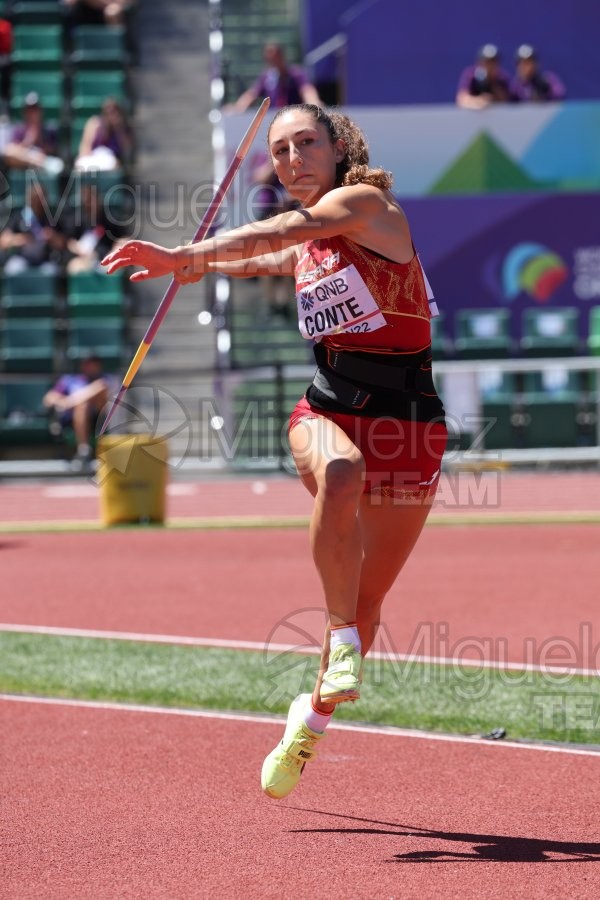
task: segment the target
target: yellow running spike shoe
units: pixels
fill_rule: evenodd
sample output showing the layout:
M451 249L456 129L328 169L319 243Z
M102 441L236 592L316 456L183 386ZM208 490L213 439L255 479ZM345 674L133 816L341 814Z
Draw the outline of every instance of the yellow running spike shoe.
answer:
M324 732L314 732L303 722L302 711L309 695L305 694L297 697L291 704L283 738L270 754L264 760L261 776L261 787L268 796L278 799L286 797L296 787L306 763L316 756L315 744L325 736Z
M335 703L358 700L360 696L360 686L362 679L362 656L352 643L340 643L330 654L328 669L324 674L320 692L321 701Z

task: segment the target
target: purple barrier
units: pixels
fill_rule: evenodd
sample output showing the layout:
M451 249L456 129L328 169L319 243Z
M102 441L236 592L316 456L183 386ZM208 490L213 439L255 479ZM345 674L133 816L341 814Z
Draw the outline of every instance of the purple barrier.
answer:
M414 240L444 317L446 330L452 337L454 313L461 308L505 307L511 311L512 334L518 340L523 310L532 307L547 308L573 306L580 311L580 334L583 341L587 337L590 308L600 304L600 241L597 224L600 220L600 194L522 195L400 199L411 225Z

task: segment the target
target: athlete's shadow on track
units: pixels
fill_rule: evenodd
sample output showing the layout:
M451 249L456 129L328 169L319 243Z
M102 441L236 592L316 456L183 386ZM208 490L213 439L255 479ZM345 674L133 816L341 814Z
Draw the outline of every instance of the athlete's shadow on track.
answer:
M531 862L600 861L600 843L585 843L558 841L502 835L452 832L415 828L398 823L386 822L320 810L301 808L306 812L366 823L371 827L339 828L310 828L294 829L292 833L375 834L425 838L434 841L469 844L470 848L461 853L452 849L435 849L395 854L391 861L404 862L439 862L461 860L468 861ZM301 807L288 807L296 810Z

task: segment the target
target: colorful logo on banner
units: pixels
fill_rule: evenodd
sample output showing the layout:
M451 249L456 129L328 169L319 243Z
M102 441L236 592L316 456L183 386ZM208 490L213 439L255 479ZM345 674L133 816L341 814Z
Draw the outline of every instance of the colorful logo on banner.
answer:
M561 257L549 248L539 243L521 243L511 248L502 265L502 280L504 295L511 302L523 291L541 304L547 302L568 277L568 269Z

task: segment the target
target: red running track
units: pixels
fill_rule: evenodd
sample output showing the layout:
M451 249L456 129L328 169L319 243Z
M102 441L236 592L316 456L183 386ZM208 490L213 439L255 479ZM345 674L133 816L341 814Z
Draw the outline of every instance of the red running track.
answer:
M0 896L3 900L77 900L160 898L311 898L350 897L357 900L441 898L573 898L595 900L599 893L600 839L597 826L600 800L600 758L514 748L499 744L469 744L330 730L325 753L307 769L296 792L284 801L270 801L259 792L258 779L263 756L280 737L281 725L0 701L3 737L0 746L3 809Z
M262 759L280 737L282 725L0 700L2 793L0 887L1 900L114 898L349 897L367 900L382 898L596 898L600 890L597 814L600 790L599 757L509 747L505 744L447 742L331 729L324 752L289 799L278 804L261 795L258 780ZM301 625L316 642L322 623L297 611L320 604L320 589L311 566L305 530L252 531L116 531L0 535L3 580L0 601L0 622L203 636L294 643ZM534 664L545 639L561 636L577 643L579 623L590 622L592 646L600 628L596 598L598 525L428 527L386 604L384 622L394 650L408 651L421 623L449 623L449 643L411 648L417 652L452 656L461 637L485 638L494 659L494 639L506 639L509 659L522 660L528 636L535 646ZM266 499L271 494L215 486L201 495L206 507L197 509L198 494L179 494L179 515L242 514L304 514L306 499L290 482L279 507ZM7 513L7 491L0 490L4 520L75 518L69 498L14 489ZM595 496L571 481L571 490L554 493L546 479L543 509L591 509ZM536 509L524 480L502 493L504 509ZM569 662L585 668L591 664L585 646Z
M306 608L322 608L321 591L311 560L305 529L227 531L149 530L20 534L0 537L2 572L0 623L133 632L288 644L307 643L320 646L324 620L322 612L306 613ZM380 649L434 656L457 656L542 664L559 662L585 669L600 665L600 610L597 600L599 525L584 525L473 526L427 527L384 605Z

